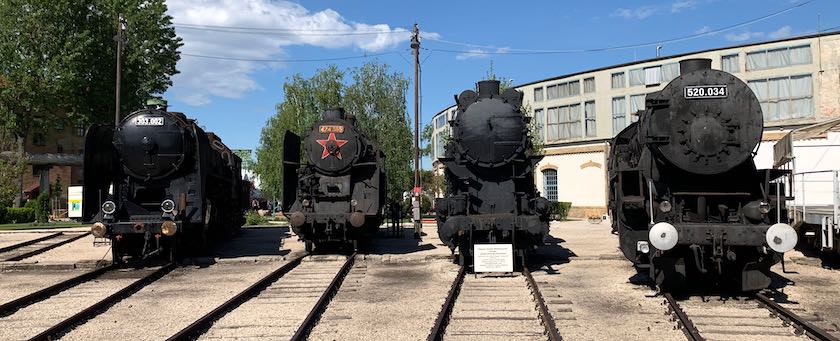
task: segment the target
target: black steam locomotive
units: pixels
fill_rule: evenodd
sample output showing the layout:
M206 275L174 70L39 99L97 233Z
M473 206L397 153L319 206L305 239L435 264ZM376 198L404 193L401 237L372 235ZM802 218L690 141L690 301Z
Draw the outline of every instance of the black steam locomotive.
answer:
M797 243L797 233L786 223L787 213L784 208L784 193L777 193L771 182L788 174L783 170L757 170L752 158L763 133L763 114L757 98L745 83L728 73L711 69L710 59L690 59L680 62L680 75L661 90L646 95L645 110L639 112L639 121L630 125L613 139L609 157L610 208L613 219L613 228L618 232L621 251L639 268L648 270L662 290L683 288L688 277L694 282L711 283L747 291L766 288L770 283L769 268L780 261L783 253L792 249Z
M113 260L118 263L131 259L136 260L145 259L156 255L174 260L179 249L200 251L206 247L210 239L229 237L236 233L244 222L244 212L248 206L250 183L241 179L241 160L214 134L203 131L195 122L181 113L167 111L163 101L151 101L147 108L132 113L123 119L118 127L95 125L89 128L86 135L84 161L83 220L93 223L91 231L95 237L111 239Z
M384 169L384 153L358 129L354 115L345 112L342 108L324 110L321 120L314 125L311 131L305 138L305 151L309 162L301 165L300 150L300 137L289 131L285 132L283 152L283 210L293 230L305 243L306 250L311 251L320 244L331 242L338 244L352 243L354 249L358 248L358 242L374 234L382 222L386 191L386 183Z
M459 249L460 265L471 264L474 245L479 244L511 244L516 256L524 261L525 256L542 244L548 232L548 221L550 206L548 200L539 196L534 185L533 174L535 165L543 156L532 154L532 142L528 132L529 118L520 111L523 93L510 88L500 95L499 81L482 81L477 84L478 93L467 89L456 97L457 115L450 122L453 135L446 147L445 157L439 159L445 166L447 189L444 198L437 201L436 207L438 231L441 240L454 252L455 248Z

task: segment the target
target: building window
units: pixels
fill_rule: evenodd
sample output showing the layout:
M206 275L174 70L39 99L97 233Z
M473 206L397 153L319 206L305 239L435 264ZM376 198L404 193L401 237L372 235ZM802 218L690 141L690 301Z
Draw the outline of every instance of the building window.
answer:
M84 125L82 124L77 124L76 127L76 135L80 137L86 136L85 135L86 130Z
M435 157L438 158L444 157L445 151L445 146L442 133L439 133L435 135L434 139L434 143Z
M32 134L32 144L35 146L46 146L46 137L44 133L40 132L37 132Z
M639 115L636 115L637 112L641 110L645 110L645 94L641 94L637 95L630 95L630 112L629 110L630 117L630 122L634 122L638 121Z
M581 137L581 129L580 104L572 104L572 105L557 107L548 109L549 120L548 125L549 134L548 139L549 141L566 139L577 137Z
M730 55L726 55L721 57L721 63L723 71L731 73L735 73L740 72L739 55L737 54Z
M661 66L657 66L653 67L644 68L645 78L645 86L653 86L661 84Z
M747 71L770 69L784 67L793 65L808 64L812 63L812 58L810 45L789 47L751 52L746 54L746 67Z
M753 91L760 102L765 121L773 121L797 118L814 117L812 75L801 75L796 76L754 80L749 81L748 84Z
M64 120L58 119L60 120L56 120L55 125L55 130L58 131L63 131L65 127L65 123Z
M595 101L589 101L584 103L585 121L585 132L587 137L593 137L597 135L596 122Z
M626 119L626 101L625 97L616 97L612 99L612 112L613 134L616 135L627 126Z
M539 139L539 141L545 141L544 130L545 119L544 114L544 109L536 109L534 112L534 130L535 138Z
M557 191L557 171L553 169L547 169L542 171L543 177L544 192L546 199L552 202L558 202Z
M595 92L595 81L594 77L592 77L584 79L584 93L591 93Z
M546 87L546 99L549 100L559 98L559 85L552 85Z
M629 85L632 86L637 86L644 85L645 83L645 70L640 68L641 69L634 69L629 71Z
M544 97L543 91L543 87L537 87L539 88L534 88L534 101L536 102L543 101Z
M613 73L611 79L611 84L612 84L611 88L615 89L620 88L624 88L626 83L625 82L625 76L624 72L620 72L618 73Z
M447 122L446 117L446 113L444 113L440 115L435 119L435 127L439 129L446 125Z
M662 77L662 82L667 83L676 78L680 75L679 68L679 63L670 63L662 65L661 69Z

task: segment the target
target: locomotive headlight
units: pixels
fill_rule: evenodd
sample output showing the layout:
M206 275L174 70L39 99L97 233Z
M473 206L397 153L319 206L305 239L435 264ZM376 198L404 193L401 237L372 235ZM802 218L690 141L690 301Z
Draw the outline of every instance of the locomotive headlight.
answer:
M172 213L175 209L175 205L174 201L170 199L165 199L161 204L161 208L163 212L168 213Z
M773 250L777 252L782 253L792 250L796 245L798 241L798 237L797 233L790 225L782 223L778 223L771 226L767 231L765 236L768 246Z
M659 203L659 210L665 213L670 212L672 209L672 205L669 201L665 200L664 200Z
M173 221L169 220L162 222L161 229L161 231L164 235L172 237L177 231L177 224Z
M652 226L649 231L649 241L658 250L666 251L675 247L679 239L677 230L672 224L665 222L659 222Z
M353 207L357 206L358 202L354 199L353 198L350 202L351 206Z
M91 233L94 237L99 238L100 238L104 237L107 231L107 229L104 223L100 222L96 222L92 225L91 229Z
M759 212L761 212L763 214L767 214L770 210L770 204L766 202L761 202L759 205Z
M109 215L114 213L116 209L116 204L112 201L108 200L103 203L101 207L103 213L108 214L110 214Z
M309 207L311 203L310 200L306 199L303 199L301 202L304 207Z

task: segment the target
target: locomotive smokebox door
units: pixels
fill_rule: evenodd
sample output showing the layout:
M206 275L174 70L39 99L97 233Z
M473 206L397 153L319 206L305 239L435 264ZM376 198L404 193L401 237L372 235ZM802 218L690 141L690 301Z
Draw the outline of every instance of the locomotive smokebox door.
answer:
M284 212L288 212L296 199L297 193L297 185L298 179L297 172L300 162L300 137L292 132L287 130L284 135L282 176L283 178L282 208Z

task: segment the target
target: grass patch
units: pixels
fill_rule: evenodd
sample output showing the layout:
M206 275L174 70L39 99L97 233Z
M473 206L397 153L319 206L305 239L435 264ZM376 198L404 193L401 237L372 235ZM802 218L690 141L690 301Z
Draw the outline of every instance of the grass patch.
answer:
M39 229L54 229L58 228L79 227L86 226L85 224L74 222L51 222L49 223L30 223L8 224L0 224L0 230L16 230Z

